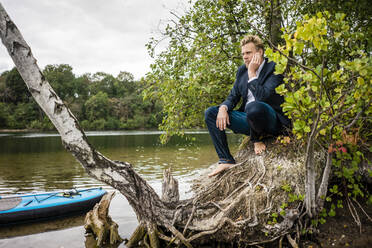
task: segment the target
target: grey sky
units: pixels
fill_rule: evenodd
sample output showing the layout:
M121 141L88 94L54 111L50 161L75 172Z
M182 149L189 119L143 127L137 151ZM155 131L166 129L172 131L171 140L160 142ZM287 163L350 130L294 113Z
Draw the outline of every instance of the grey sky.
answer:
M152 61L146 50L145 45L152 36L156 36L159 23L170 18L169 10L176 9L180 12L185 8L184 0L1 0L2 4L23 35L29 45L41 68L48 64L68 64L72 66L76 74L80 75L87 72L93 73L101 71L116 75L121 71L127 71L131 73L138 79L143 76L149 71L149 66ZM10 58L4 46L0 45L0 73L15 66Z

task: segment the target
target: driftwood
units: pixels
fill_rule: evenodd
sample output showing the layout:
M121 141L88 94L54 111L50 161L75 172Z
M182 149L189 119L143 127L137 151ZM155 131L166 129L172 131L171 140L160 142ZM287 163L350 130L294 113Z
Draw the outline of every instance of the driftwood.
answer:
M115 190L104 195L100 202L95 205L93 209L86 214L84 227L87 233L93 233L93 234L97 241L97 246L101 246L104 244L113 244L120 243L124 240L119 236L118 231L118 225L111 218L108 214L109 208L111 201L115 194Z
M179 196L178 181L174 179L172 175L171 174L171 169L169 168L170 169L165 169L163 173L162 193L162 201L169 202L178 202L179 200Z

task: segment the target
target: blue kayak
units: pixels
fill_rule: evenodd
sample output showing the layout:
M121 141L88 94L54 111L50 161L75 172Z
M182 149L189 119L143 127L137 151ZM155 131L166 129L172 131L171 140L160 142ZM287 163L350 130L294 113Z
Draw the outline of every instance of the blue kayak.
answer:
M24 222L35 221L80 213L89 211L97 204L106 192L106 191L101 188L89 188L91 189L73 190L54 192L49 192L33 194L16 195L0 197L0 225L5 225Z

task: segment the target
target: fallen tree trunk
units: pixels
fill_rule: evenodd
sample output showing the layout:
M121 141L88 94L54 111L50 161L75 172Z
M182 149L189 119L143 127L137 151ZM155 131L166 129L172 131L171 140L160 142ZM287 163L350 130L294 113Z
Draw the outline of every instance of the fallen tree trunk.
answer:
M179 200L178 184L167 171L164 175L163 195L161 199L149 184L137 174L129 163L111 160L105 157L89 144L88 140L75 117L54 91L42 74L30 49L17 28L0 3L0 35L2 40L33 97L50 119L60 134L64 147L71 152L84 168L88 174L120 191L128 200L138 218L139 225L127 244L130 248L140 243L154 247L160 247L162 243L173 244L182 244L187 247L197 244L216 242L255 244L270 242L289 233L303 209L302 200L305 182L304 154L293 147L285 147L279 144L267 144L269 152L261 156L255 155L251 147L244 147L237 156L239 163L226 172L211 179L206 176L201 177L200 181L195 184L195 194L193 198L185 200ZM323 156L319 156L318 163L323 160ZM317 168L325 167L318 164Z

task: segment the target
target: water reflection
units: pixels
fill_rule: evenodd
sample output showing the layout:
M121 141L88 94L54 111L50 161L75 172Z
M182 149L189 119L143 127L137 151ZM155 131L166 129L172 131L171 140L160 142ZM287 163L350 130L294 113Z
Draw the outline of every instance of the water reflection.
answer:
M99 182L89 177L82 167L71 154L63 149L59 135L52 133L35 133L19 134L0 136L0 194L9 194L36 191L67 189L74 187L105 186ZM137 172L150 181L161 181L163 169L171 167L174 175L181 181L188 181L217 159L207 133L193 132L197 137L196 141L190 141L175 137L166 145L159 145L159 132L106 132L99 132L88 133L89 141L104 155L115 160L126 161L132 164ZM230 136L231 143L237 144L238 136Z
M51 220L45 221L38 223L29 223L18 225L13 225L4 227L0 227L0 238L12 237L29 235L51 231L59 230L64 229L71 228L84 225L84 221L85 215L80 215L76 216L73 216Z
M59 135L55 133L0 134L0 195L41 191L48 191L101 186L107 190L113 190L112 188L90 177L72 155L63 148ZM195 136L195 141L186 140L175 137L165 146L159 144L159 138L160 132L136 132L87 132L89 142L105 155L111 159L130 162L138 173L147 180L157 193L161 193L161 182L163 169L171 167L174 175L179 181L181 199L189 197L191 181L217 160L213 146L207 133L198 131L188 134L188 137ZM46 224L46 229L40 224L35 224L29 227L18 227L0 237L0 247L84 247L84 229L81 224L73 225L68 220L65 224ZM110 215L119 225L119 234L124 238L128 238L137 225L137 219L127 201L121 194L116 194L110 206ZM236 135L228 135L232 150L236 150L240 137ZM11 238L4 237L19 236ZM1 228L0 233L4 233Z

